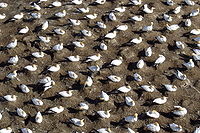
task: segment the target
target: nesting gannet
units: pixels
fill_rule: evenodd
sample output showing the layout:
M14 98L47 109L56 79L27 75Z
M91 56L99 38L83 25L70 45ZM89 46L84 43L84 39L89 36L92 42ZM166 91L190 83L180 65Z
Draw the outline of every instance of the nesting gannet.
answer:
M167 41L167 38L165 36L161 35L159 36L157 36L156 39L161 43L163 43Z
M108 48L106 44L102 43L99 45L99 46L101 50L107 50Z
M106 25L102 22L99 22L99 20L96 24L99 28L106 29Z
M133 101L131 97L126 96L125 99L125 103L129 106L135 106L135 102Z
M12 19L10 20L19 20L23 18L24 17L24 13L21 13L14 15Z
M154 92L156 88L154 87L156 86L150 85L142 85L141 88L148 92Z
M60 68L61 64L56 64L56 66L50 66L48 69L48 71L52 72L56 72L60 70Z
M73 90L70 90L66 91L59 91L61 92L57 93L63 97L71 97L72 95Z
M126 7L122 6L123 7L116 7L114 10L114 11L122 13L126 11Z
M98 15L95 13L93 14L89 14L85 16L87 19L92 19L90 20L96 19Z
M131 86L121 86L123 87L119 87L117 90L121 92L126 93L130 91L132 89Z
M63 12L59 12L54 15L57 17L62 18L66 16L66 10L61 11Z
M137 37L139 38L134 38L129 42L136 44L138 44L142 42L143 41L142 37Z
M8 101L13 102L17 100L17 96L15 95L7 95L3 96L4 99Z
M192 17L197 16L198 15L200 11L199 8L197 9L192 11L189 16Z
M173 11L173 13L177 14L180 13L182 6L180 6L176 7Z
M160 131L160 127L158 123L156 121L155 123L151 123L147 125L147 129L153 132L159 132Z
M153 102L154 103L159 104L163 104L167 102L167 97L164 96L164 97L154 99Z
M72 0L71 2L76 5L78 5L82 4L83 0Z
M7 16L3 13L4 14L0 14L0 19L5 19L6 17Z
M79 105L78 109L81 110L88 110L89 108L89 107L86 103L82 102L79 104Z
M33 52L31 55L36 58L40 58L44 57L45 53L41 51L42 52Z
M17 45L17 39L15 39L9 43L6 47L9 48L15 48Z
M200 61L200 55L193 53L192 56L193 54L193 59L196 61Z
M60 28L57 28L53 30L56 34L61 35L65 34L65 31Z
M190 19L186 19L184 25L185 23L185 26L189 27L193 24L192 23Z
M0 2L0 8L4 8L8 6L8 4L4 2Z
M18 56L16 55L10 58L9 59L7 62L11 64L16 65L19 60Z
M44 104L43 101L37 98L32 98L32 101L34 105L41 106Z
M151 22L151 25L144 26L142 30L142 31L146 31L146 32L154 30L153 29L153 24L155 23Z
M80 56L78 55L74 56L68 56L67 59L72 62L78 62L80 60Z
M59 43L61 44L54 45L52 49L56 51L59 51L63 49L64 47L63 48L63 43Z
M39 11L41 10L41 8L38 4L34 3L33 4L31 7L36 10Z
M88 76L84 84L84 86L88 86L88 87L92 86L93 82L92 78L89 76Z
M112 31L114 32L111 32L105 35L105 38L112 39L116 37L116 35L117 31Z
M93 72L95 72L100 71L100 67L97 65L93 65L95 66L89 66L88 69Z
M58 1L55 1L51 3L51 6L58 7L62 6L62 3Z
M12 127L8 127L6 128L2 128L0 129L0 133L12 133L14 131L10 128ZM1 3L0 2L0 4L1 4Z
M30 89L28 88L29 87L24 84L20 84L19 87L23 93L29 93L30 91Z
M149 110L147 113L146 111L146 115L152 118L159 118L160 114L155 110L151 110L153 111Z
M18 33L23 34L27 33L29 30L29 29L26 25L24 28L20 29Z
M77 10L82 13L88 13L89 11L89 7L85 7L87 8L78 8Z
M133 73L135 74L133 76L136 81L141 82L142 80L142 76L137 73Z
M166 60L165 56L161 55L159 55L159 56L156 60L154 64L155 65L157 65L161 64Z
M124 118L125 121L131 123L131 122L135 122L138 121L138 114L136 113L132 116L128 116Z
M152 7L151 9L149 9L147 4L144 4L143 10L146 14L147 12L149 14L154 12L152 11L156 8Z
M196 128L194 132L192 133L200 133L200 127Z
M118 25L116 28L117 30L121 31L125 31L129 28L128 27L127 25Z
M96 55L88 56L85 62L97 61L100 60L101 56L99 53Z
M137 63L136 65L138 69L142 69L143 68L145 64L144 60L140 59Z
M187 114L187 109L183 107L179 106L174 106L175 110L174 108L173 114L177 115L178 116L183 116Z
M81 21L79 20L73 19L69 19L70 23L75 26L77 26L81 24Z
M193 40L199 43L200 43L200 37L197 37L193 38Z
M102 5L105 4L106 0L95 0L95 3Z
M50 22L46 21L42 24L41 28L42 30L46 30L48 28L49 24L49 23Z
M194 49L192 50L196 53L194 54L200 55L200 49Z
M131 129L132 128L127 128L128 132L126 133L137 133Z
M174 2L171 0L166 0L166 4L170 6L174 5Z
M37 66L39 65L34 64L32 65L28 65L23 68L29 71L36 71L37 70Z
M195 65L192 59L189 59L189 62L183 64L187 69L191 69L191 68L195 67Z
M172 21L172 17L167 14L163 14L163 17L165 21L170 22Z
M85 36L89 37L92 36L92 32L85 29L80 31L82 32L81 33Z
M85 122L84 124L84 119L81 120L76 118L73 118L69 120L75 125L80 127L84 126Z
M131 20L138 21L142 21L143 20L143 16L139 15L138 16L134 16L129 19Z
M48 110L48 113L60 113L64 111L64 107L63 106L59 106L57 107L53 107Z
M198 35L200 34L200 29L194 29L190 31L191 34Z
M12 79L17 78L17 70L15 70L11 73L10 73L6 76L8 79Z
M149 47L145 50L145 56L150 57L152 54L152 49L153 48Z
M184 1L187 5L191 6L195 5L195 2L191 0L184 0Z
M136 5L141 5L142 1L143 0L130 0L131 4Z
M25 111L20 108L17 108L17 112L18 116L25 118L27 115Z
M103 91L101 91L101 95L100 93L99 99L105 101L109 101L109 95Z
M187 78L187 76L179 71L178 69L175 74L178 79L182 80L186 80Z
M108 16L108 18L112 21L113 21L117 20L116 15L115 16L114 12L110 12Z
M182 130L182 126L178 125L174 123L173 123L169 124L169 125L172 130L172 131L177 132L182 132L183 128Z
M73 45L77 47L81 48L85 47L85 44L83 42L75 41L71 43L73 44Z
M177 87L174 85L168 84L164 84L164 86L168 91L173 92L177 90Z
M184 49L185 48L185 44L184 43L180 41L176 41L175 44L176 42L176 47L180 49Z
M180 28L178 24L168 25L167 23L166 26L167 30L172 31L174 31Z
M49 43L51 38L52 37L49 37L39 36L40 41L44 42L45 43Z
M42 123L43 119L41 112L37 112L36 116L35 117L35 122L38 123Z
M121 78L115 75L111 75L107 77L109 79L114 82L120 82L121 80Z
M71 71L68 71L68 76L73 79L77 79L78 77L78 76L75 72Z
M33 131L31 129L27 128L21 128L21 132L24 133L33 133Z
M122 64L123 60L122 56L121 58L120 56L119 59L115 59L111 61L110 65L114 66L118 66Z
M96 132L101 133L112 133L111 129L109 128L101 128L96 130L98 131Z
M41 18L41 13L37 12L33 12L29 14L33 17L32 18L36 19Z
M49 0L39 0L38 2L40 5L40 3L48 1Z
M111 114L110 113L111 110L107 110L109 111L97 111L97 113L100 117L105 118L110 118Z

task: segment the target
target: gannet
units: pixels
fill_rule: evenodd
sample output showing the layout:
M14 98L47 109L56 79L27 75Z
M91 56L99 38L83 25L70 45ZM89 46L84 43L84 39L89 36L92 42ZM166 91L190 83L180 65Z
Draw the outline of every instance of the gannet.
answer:
M112 31L114 32L111 32L105 35L105 38L110 39L112 39L116 37L116 35L117 31Z
M147 129L153 132L159 132L160 131L160 127L158 123L156 121L155 123L151 123L147 125Z
M84 126L84 119L81 120L76 118L73 118L69 120L75 125L80 127Z
M20 108L17 108L17 112L18 116L25 118L27 115L25 111Z
M35 117L35 122L38 123L42 123L43 119L41 112L37 112L36 116Z

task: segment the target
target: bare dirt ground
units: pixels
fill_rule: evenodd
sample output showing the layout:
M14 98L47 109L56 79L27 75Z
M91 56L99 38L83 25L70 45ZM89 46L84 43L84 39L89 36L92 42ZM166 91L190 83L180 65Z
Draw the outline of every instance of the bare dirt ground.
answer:
M9 102L1 100L0 108L3 112L3 117L0 121L0 128L11 127L15 133L20 132L19 128L28 127L35 133L69 133L75 131L81 131L87 133L92 132L96 129L110 127L113 132L126 133L128 127L135 131L143 133L148 132L145 128L147 124L157 121L161 127L160 133L172 132L169 128L168 124L173 122L182 126L185 133L190 133L200 126L200 102L199 104L200 95L194 88L200 90L200 79L199 62L195 62L195 67L190 70L185 70L182 64L192 58L192 49L197 48L195 44L192 40L195 36L185 34L196 28L200 28L199 15L192 18L192 27L184 27L181 22L185 20L190 12L200 7L200 3L196 0L197 5L191 6L187 6L180 0L176 0L174 6L167 6L160 0L144 0L141 6L127 6L128 0L109 0L103 5L89 5L92 1L86 0L80 5L70 5L68 0L62 0L63 7L46 8L53 0L39 4L43 8L39 11L42 15L41 19L29 21L30 4L31 0L2 0L10 5L6 8L0 9L0 13L4 13L8 16L4 20L0 20L0 43L1 47L0 56L0 77L1 81L0 86L0 96L11 94L18 95L17 102ZM86 68L91 65L97 65L102 66L120 56L124 57L123 63L118 67L106 68L102 68L100 72L92 74L94 83L91 87L81 88L79 84L86 80L89 70ZM180 24L181 28L173 32L163 30L167 22L160 19L162 15L178 6L178 4L183 6L180 14L169 14L173 17L173 21L169 24ZM102 90L108 93L126 84L130 85L134 89L128 93L110 94L110 102L96 102L96 99ZM22 70L24 66L37 63L38 69L34 72L21 72L17 74L20 81L14 80L4 82L3 80L8 73L14 70ZM90 63L76 62L71 62L65 61L65 58L71 55L80 55L82 61L88 56L99 53L103 56L99 61ZM55 86L44 93L42 93L36 85L39 79L48 75L56 82ZM129 29L118 33L116 38L111 40L104 40L98 39L119 25L124 23L128 25ZM87 20L83 19L86 14L74 13L77 7L90 7L90 13L98 13L97 19L91 20ZM113 9L122 5L127 7L125 13L116 13L117 21L112 21L108 20L106 15ZM174 105L179 105L185 107L189 112L183 117L176 117L171 113ZM108 119L94 119L95 111L111 109L111 117ZM137 122L128 124L121 124L120 120L129 115L133 115L135 113L139 113L139 119ZM45 115L45 112L48 108L61 105L66 109L60 114ZM61 62L61 70L55 73L41 74L48 66L57 64ZM70 89L75 90L72 97L68 98L56 97L57 92ZM156 109L162 115L157 119L152 119L145 116L145 111ZM173 72L178 69L185 73L189 80L185 81L178 80L174 77ZM168 101L163 105L152 105L151 100L162 96L168 96ZM142 91L138 86L150 83L158 89L152 93ZM82 127L75 126L69 123L69 118L76 118L85 119L85 125ZM82 101L87 102L90 108L86 111L79 112L73 109ZM146 3L156 8L153 14L144 14L142 11L142 5ZM6 50L3 49L13 38L17 38L19 42L17 48ZM21 11L25 13L24 19L13 22L5 22L10 18ZM68 46L72 41L81 40L87 45L83 48L72 48ZM43 43L38 41L38 35L47 35L52 37L51 41L47 46ZM43 51L48 54L44 58L34 59L30 57L31 53L37 51ZM154 21L154 26L153 31L145 33L138 33L143 26L151 24L149 23ZM157 59L159 54L163 54L166 58L165 62L156 68L152 64ZM130 96L137 104L133 107L129 107L123 104L125 96ZM44 31L35 32L35 28L41 25L45 20L49 20L49 28ZM140 44L128 46L125 44L134 38L141 36L144 41ZM118 83L106 81L106 77L112 74L119 76L123 79ZM178 87L177 92L168 92L163 88L162 84L172 84ZM142 22L126 21L135 14L141 14L145 17ZM26 94L22 93L17 86L22 83L28 85L32 92ZM5 64L10 57L18 55L20 59L17 65L11 65ZM44 119L42 123L38 124L34 122L34 116L38 111L42 112ZM58 19L50 18L56 13L64 9L68 12L64 18ZM65 48L57 53L50 50L56 43L64 43ZM22 108L29 116L28 118L22 118L16 115L16 107ZM30 102L33 97L40 98L44 103L42 107L35 106ZM76 36L83 29L90 30L94 35L90 37ZM166 43L161 44L155 41L156 35L165 35L168 39ZM71 18L81 20L81 26L70 26L68 19ZM175 48L175 41L180 41L186 42L186 48L182 50ZM139 70L134 66L139 59L143 59L146 64L144 68ZM67 32L63 35L57 35L52 32L56 27L61 27ZM144 49L151 46L154 54L150 57L144 57ZM79 78L75 80L64 75L70 70L78 74ZM18 30L24 26L28 26L30 30L27 34L21 35L17 34ZM100 29L95 27L96 21L103 21L107 25L107 29ZM143 78L142 82L134 81L133 76L135 72L139 73ZM102 51L97 48L102 41L108 46L108 51Z

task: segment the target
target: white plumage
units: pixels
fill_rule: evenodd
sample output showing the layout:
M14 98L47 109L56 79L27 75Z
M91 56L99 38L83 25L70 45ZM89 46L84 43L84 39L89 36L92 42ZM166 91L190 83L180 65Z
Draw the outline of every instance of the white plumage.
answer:
M72 0L72 3L78 5L82 4L83 0Z
M133 73L135 74L133 76L136 81L141 82L142 80L142 76L137 73Z
M17 45L17 39L14 39L13 41L9 43L6 47L9 48L15 48Z
M26 70L31 71L36 71L37 69L37 65L33 64L34 65L28 65L24 67Z
M157 98L153 100L153 103L159 104L163 104L167 102L167 97L160 97L162 98Z
M173 115L174 114L178 116L183 116L187 114L187 109L183 107L179 106L174 106L175 110L173 111Z
M111 21L113 21L117 20L116 15L112 12L110 12L108 16Z
M144 4L143 11L148 14L153 13L153 10L156 8L152 7L151 9L147 7L149 6L146 4Z
M11 128L9 127L5 128L0 129L0 133L12 133L13 132ZM0 4L1 4L1 3L0 2Z
M131 20L138 21L142 21L143 20L143 16L139 15L140 16L134 16L130 18Z
M152 54L152 49L153 48L149 47L145 50L145 56L150 57Z
M131 123L132 122L136 122L138 119L138 114L136 113L132 116L128 116L124 118L125 121Z
M66 91L62 91L57 94L61 95L63 97L71 97L72 95L73 90L70 90Z
M184 0L184 1L187 5L191 6L195 5L195 2L191 0Z
M105 35L105 38L111 39L115 38L117 34L116 35L117 31L112 31L114 32L111 32Z
M107 101L109 101L109 95L103 91L101 91L100 98L100 100Z
M61 43L53 46L53 50L58 51L62 50L64 47L63 48L63 43Z
M89 37L92 36L92 32L85 29L80 31L82 32L81 33L85 36Z
M35 122L38 123L42 123L43 119L41 112L37 112L36 116L35 117Z
M140 59L137 63L136 65L138 69L142 69L144 66L145 65L144 60Z
M167 27L166 28L170 31L174 31L180 28L178 24L176 24L170 25L166 24Z
M19 87L23 93L29 93L30 91L30 89L28 88L29 87L24 84L20 84Z
M34 105L41 106L45 103L41 102L43 101L37 98L32 98L32 101Z
M119 27L118 25L116 29L120 31L125 31L129 28L128 27L127 25L119 25Z
M190 59L189 62L182 64L188 69L193 69L191 68L195 67L195 65L192 59Z
M110 64L114 66L118 66L122 64L123 60L122 56L121 58L120 56L119 59L112 60Z
M79 20L73 19L69 19L69 21L70 21L72 25L77 26L81 24L81 21Z
M172 130L172 131L177 132L182 132L183 128L182 130L182 126L178 125L174 123L173 123L169 124L169 125Z
M178 69L175 74L178 79L182 80L186 80L187 78L187 76L179 71Z
M137 44L141 43L143 39L141 38L143 37L137 37L139 38L134 38L129 42L136 44Z
M63 106L59 106L57 107L53 107L49 109L48 113L60 113L64 111L64 107Z
M40 58L44 57L45 53L44 55L44 52L33 52L31 55L36 58Z
M112 110L107 110L109 111L97 111L97 113L100 117L105 118L110 118L110 111Z
M60 64L56 64L56 66L50 66L48 69L48 71L52 72L56 72L60 70Z
M61 11L63 12L59 12L55 14L55 16L61 18L66 16L66 10Z
M24 28L20 29L18 33L23 34L27 33L29 30L29 29L26 25Z
M111 75L107 77L109 78L107 79L109 79L114 82L120 82L121 80L121 78L115 75Z
M86 15L86 18L91 19L91 20L96 19L98 15L94 13L95 14L90 14Z
M68 73L69 77L73 79L77 79L78 77L78 76L75 72L71 71L68 71Z
M18 116L25 118L27 115L25 111L20 108L17 108L17 112Z
M176 14L180 13L182 6L179 6L175 8L173 12Z
M125 93L129 92L132 88L129 86L123 86L117 89L117 90L121 92Z
M4 97L3 95L4 99L6 99L8 101L13 102L17 100L17 96L15 95L5 95Z
M151 22L151 25L145 26L143 27L142 31L149 32L147 31L152 31L153 29L153 24L155 23Z
M14 56L10 58L9 57L8 63L15 65L16 65L19 60L18 56L16 55Z
M73 44L73 45L77 47L81 48L85 47L85 44L83 42L75 41L71 43Z
M154 87L156 86L150 85L142 85L141 88L148 92L154 92L156 88Z
M186 19L185 24L184 22L185 26L189 27L193 24L192 23L190 19Z
M95 72L100 71L100 67L97 65L93 66L89 66L88 69L93 72Z
M74 56L70 56L66 58L72 62L78 62L80 60L80 56L78 55Z
M107 50L107 48L108 48L106 44L102 43L101 42L100 46L99 46L101 50Z
M21 128L22 133L33 133L33 131L31 129L27 128Z
M84 126L84 119L81 120L76 118L73 118L69 120L75 125L80 127Z
M158 55L160 56L156 59L155 64L156 65L162 64L166 59L165 56L161 55Z
M146 115L152 118L159 118L160 114L155 110L151 110L153 111L149 110L151 111L146 112Z
M60 28L57 28L53 30L56 34L61 35L65 34L65 31Z
M193 17L198 15L200 10L199 11L199 7L198 9L194 10L190 13L190 16Z
M101 56L102 55L98 54L96 55L88 56L86 61L85 62L97 61L100 60Z
M141 5L142 1L143 0L130 0L131 4L136 5Z
M160 131L160 127L158 123L156 121L155 123L151 123L147 125L147 129L153 132L159 132Z
M44 30L46 30L48 28L49 24L48 20L47 22L46 20L42 25L41 29Z
M39 36L40 41L44 42L45 43L49 43L51 38L52 37L49 37Z
M125 99L125 103L129 106L135 106L135 102L133 101L131 97L126 96Z
M92 78L89 76L88 76L85 83L85 86L89 86L88 87L92 86L93 82Z

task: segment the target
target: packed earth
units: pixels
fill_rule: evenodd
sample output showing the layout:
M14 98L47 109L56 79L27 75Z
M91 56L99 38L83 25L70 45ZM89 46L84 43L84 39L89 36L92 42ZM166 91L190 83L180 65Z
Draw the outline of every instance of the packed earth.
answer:
M193 133L200 133L200 49L200 0L0 0L0 88L0 133L122 133L148 133L153 132L168 133L172 132Z

